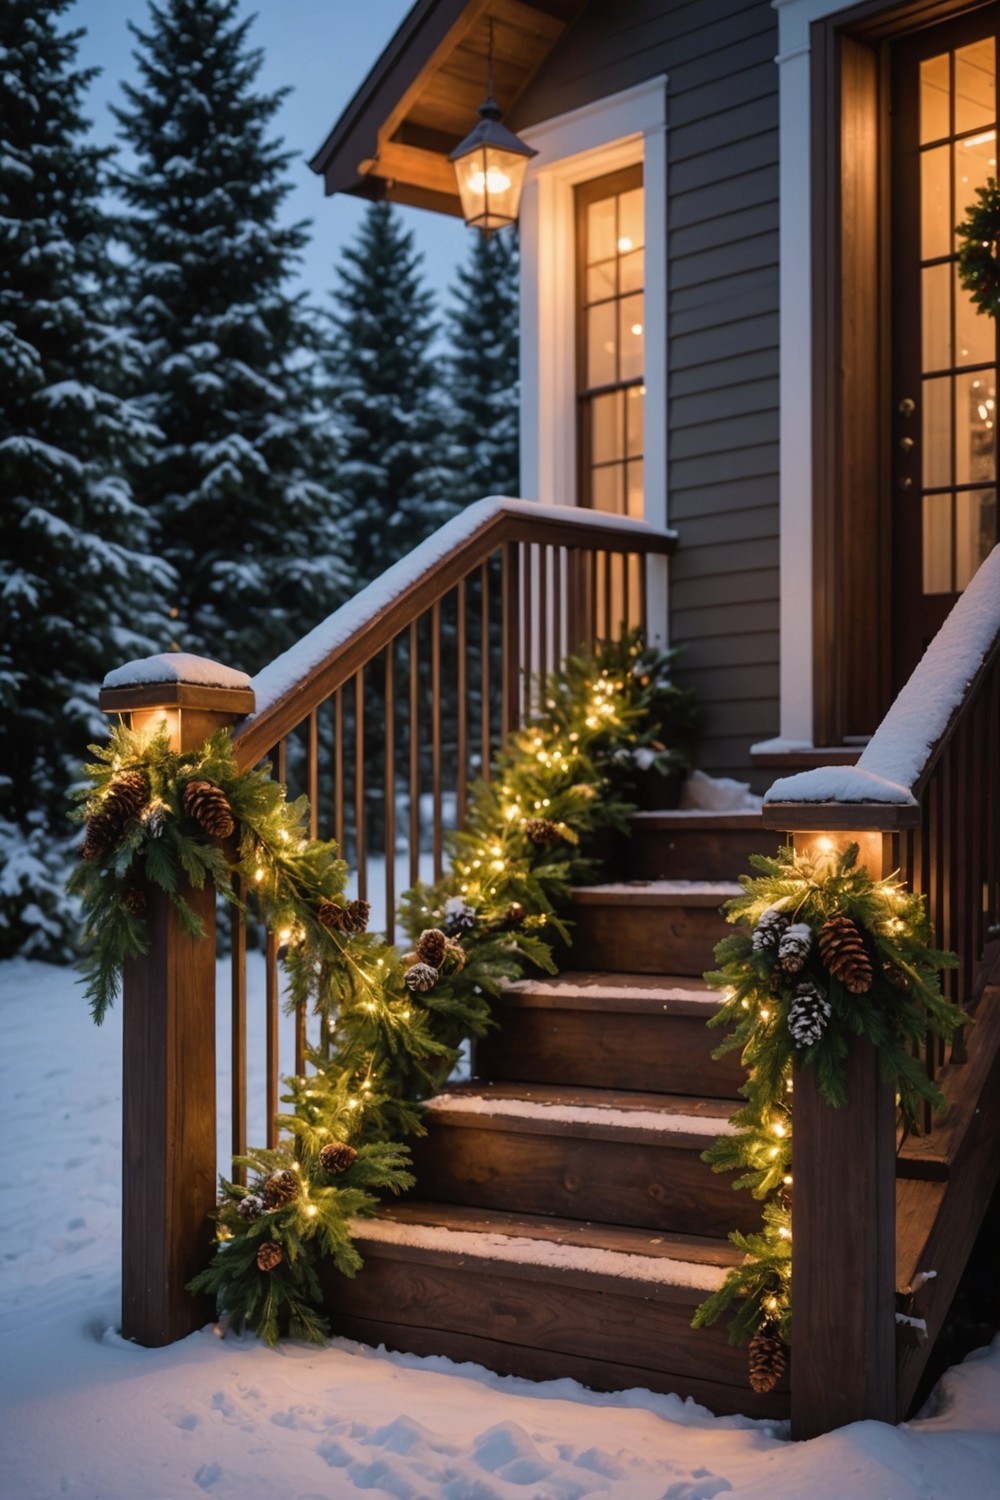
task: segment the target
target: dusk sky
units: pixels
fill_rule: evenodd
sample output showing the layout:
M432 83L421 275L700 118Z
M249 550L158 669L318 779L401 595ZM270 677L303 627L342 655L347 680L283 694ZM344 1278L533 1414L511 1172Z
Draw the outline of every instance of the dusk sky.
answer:
M263 49L264 61L256 84L263 92L292 87L275 121L274 132L296 156L288 171L294 187L283 208L287 220L313 220L312 239L302 266L302 282L315 299L323 300L334 284L333 266L343 245L352 238L364 208L360 201L344 196L325 199L321 180L306 165L411 6L411 0L260 0L243 0L241 14L257 16L249 32L249 44ZM88 112L100 141L120 143L109 104L121 102L120 81L136 78L132 53L136 44L127 22L149 31L149 11L146 0L78 0L64 24L87 30L78 54L81 65L102 68L88 99ZM402 212L424 254L427 279L438 294L450 281L455 263L464 256L469 233L460 220L405 208Z

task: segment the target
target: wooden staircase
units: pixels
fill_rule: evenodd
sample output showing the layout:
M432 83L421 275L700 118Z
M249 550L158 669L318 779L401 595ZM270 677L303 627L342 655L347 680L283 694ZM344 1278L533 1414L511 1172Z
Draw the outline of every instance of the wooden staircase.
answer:
M575 892L573 968L554 979L526 980L508 990L496 1007L497 1028L477 1049L474 1079L431 1102L427 1137L415 1143L415 1197L356 1227L365 1268L353 1283L331 1274L324 1288L335 1331L369 1343L479 1362L500 1372L539 1378L575 1377L595 1389L646 1388L689 1395L716 1411L785 1417L790 1402L786 1382L768 1396L754 1395L747 1383L746 1351L729 1347L724 1327L692 1331L692 1312L739 1257L725 1235L760 1224L759 1205L701 1162L701 1153L728 1124L742 1076L737 1059L711 1060L717 1037L705 1027L718 1002L701 978L726 927L718 907L740 888L731 882L753 848L769 852L774 842L755 813L718 816L687 812L637 814L628 880Z

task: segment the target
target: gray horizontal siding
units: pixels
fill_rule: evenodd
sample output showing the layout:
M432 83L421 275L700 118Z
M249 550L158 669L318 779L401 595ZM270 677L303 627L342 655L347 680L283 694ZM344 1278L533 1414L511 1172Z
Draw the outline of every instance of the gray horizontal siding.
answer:
M678 675L697 688L706 720L700 763L712 773L750 778L749 745L778 728L778 187L777 22L769 0L592 0L509 118L516 130L665 73L668 78L668 366L669 512L680 539L671 567L671 640L683 649Z

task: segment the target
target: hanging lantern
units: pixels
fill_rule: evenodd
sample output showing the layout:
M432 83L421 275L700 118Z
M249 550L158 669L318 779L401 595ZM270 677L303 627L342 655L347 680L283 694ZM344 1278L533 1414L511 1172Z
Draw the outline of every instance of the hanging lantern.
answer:
M517 220L528 160L537 154L501 123L501 111L493 97L492 65L493 31L491 16L489 23L487 98L478 111L480 121L449 157L454 165L464 219L468 226L480 229L488 236L497 230Z

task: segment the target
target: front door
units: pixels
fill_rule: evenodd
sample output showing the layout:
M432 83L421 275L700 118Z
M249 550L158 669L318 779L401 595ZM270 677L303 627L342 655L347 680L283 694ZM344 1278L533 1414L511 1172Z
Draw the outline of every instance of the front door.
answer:
M996 473L997 321L977 310L957 278L955 227L976 200L975 189L997 175L997 10L993 5L959 20L932 27L892 46L890 275L892 312L893 490L892 558L893 692L898 690L997 538Z

